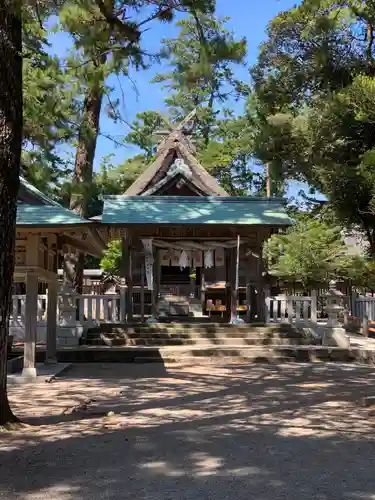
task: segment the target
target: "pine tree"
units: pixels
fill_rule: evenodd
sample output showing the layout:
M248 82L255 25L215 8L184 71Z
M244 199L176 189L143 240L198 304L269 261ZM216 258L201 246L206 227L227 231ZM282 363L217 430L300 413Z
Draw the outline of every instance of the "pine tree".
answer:
M99 123L103 97L111 91L106 85L107 77L112 74L128 74L131 68L142 69L150 62L142 47L142 31L152 22L168 22L173 20L174 10L199 12L202 8L205 13L213 9L212 2L208 0L155 2L150 11L150 2L146 0L134 2L133 0L118 2L114 0L97 0L93 3L82 0L67 3L60 13L61 23L74 38L75 50L79 52L79 60L75 57L71 63L72 69L80 74L80 82L84 89L84 96L81 114L74 170L74 183L76 187L70 205L84 217L88 217L88 198L84 194L89 192L88 186L93 182L93 164L99 128ZM73 286L77 292L81 292L82 286L84 257L80 255L76 270L76 274ZM115 106L111 103L112 110L116 116Z
M0 284L0 427L16 420L10 408L7 396L7 345L14 265L16 213L20 166L22 137L22 44L21 3L17 0L6 0L0 9Z

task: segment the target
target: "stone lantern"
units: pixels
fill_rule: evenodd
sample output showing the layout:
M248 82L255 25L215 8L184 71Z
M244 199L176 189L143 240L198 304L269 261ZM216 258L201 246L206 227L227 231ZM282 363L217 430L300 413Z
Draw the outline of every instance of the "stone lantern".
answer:
M331 281L330 287L328 291L324 296L327 300L327 304L326 309L328 316L327 327L339 327L339 315L344 312L343 299L344 296L343 293L335 288L336 283Z
M327 301L326 311L328 315L328 319L327 323L324 327L324 332L322 340L322 345L333 346L347 349L350 348L350 342L349 338L341 324L339 322L339 315L344 312L343 300L344 296L342 292L336 289L336 282L331 282L329 290L323 297L325 297Z

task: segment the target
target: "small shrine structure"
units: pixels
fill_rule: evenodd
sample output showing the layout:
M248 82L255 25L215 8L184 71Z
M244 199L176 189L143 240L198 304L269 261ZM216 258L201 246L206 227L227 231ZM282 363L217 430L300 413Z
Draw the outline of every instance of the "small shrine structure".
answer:
M36 347L38 312L38 295L42 286L47 292L46 362L56 362L56 343L58 335L63 335L64 328L71 336L73 327L66 323L67 315L75 322L76 307L71 290L66 289L62 296L58 287L58 268L64 253L74 255L78 251L99 257L107 246L98 230L97 224L82 218L74 212L63 207L21 177L18 197L15 254L14 289L26 294L25 299L18 301L17 295L13 295L13 312L11 322L11 331L17 329L17 322L22 321L18 326L24 336L24 375L36 376ZM59 292L62 302L59 306L59 318L57 318L58 300Z
M270 235L287 227L292 222L286 213L284 200L270 197L264 198L230 196L202 166L197 159L194 147L181 127L169 134L159 145L155 160L148 168L128 189L123 196L105 196L102 220L102 224L107 225L110 239L123 238L123 273L127 286L126 321L132 321L134 312L133 289L140 287L140 306L142 319L146 307L150 306L153 319L211 315L231 322L241 314L248 320L264 321L265 294L267 289L266 268L262 258L262 245ZM150 297L151 304L145 304L146 296Z

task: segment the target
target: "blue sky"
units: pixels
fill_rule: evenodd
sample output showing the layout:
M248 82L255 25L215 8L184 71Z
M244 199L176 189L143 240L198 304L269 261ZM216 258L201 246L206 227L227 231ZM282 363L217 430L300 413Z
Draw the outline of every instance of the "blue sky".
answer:
M260 43L265 39L265 32L268 22L279 12L293 7L296 2L291 0L217 0L217 11L219 16L229 16L228 28L234 31L237 38L246 37L248 44L248 54L246 67L236 67L236 77L248 82L249 80L248 67L256 62ZM149 83L153 76L163 70L163 65L156 65L145 71L131 73L131 80L125 77L112 77L108 82L114 89L112 97L120 99L121 114L127 122L131 122L139 112L150 109L163 111L165 94L162 85ZM123 123L113 123L103 111L101 118L101 135L98 140L95 161L95 170L99 167L102 158L107 155L114 154L113 163L121 163L127 158L138 152L133 146L118 147L109 139L103 136L110 136L120 143L129 130ZM177 32L175 26L155 22L152 27L144 36L144 47L154 50L159 46L162 38L175 36ZM71 42L66 34L59 33L51 36L50 40L52 44L51 51L61 57L65 55ZM294 182L289 194L296 195L302 186Z

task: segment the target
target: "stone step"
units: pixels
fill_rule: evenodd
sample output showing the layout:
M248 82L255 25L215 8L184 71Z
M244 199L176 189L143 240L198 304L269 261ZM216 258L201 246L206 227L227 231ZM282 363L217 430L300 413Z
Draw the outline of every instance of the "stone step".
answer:
M332 361L341 362L359 362L374 365L375 361L375 351L370 351L363 349L345 349L306 345L302 346L285 345L272 347L232 345L228 346L191 348L187 347L117 347L95 346L82 346L78 348L59 348L58 353L58 361L63 362L113 362L128 363L137 362L186 363L195 364L199 363L222 362L228 363L235 362L272 362L276 363L289 361L300 362Z
M171 346L214 346L239 345L243 346L286 345L290 344L295 345L300 345L304 340L300 338L283 338L279 336L271 337L265 337L254 335L245 335L238 337L234 335L229 337L225 336L206 338L202 336L182 337L178 336L166 337L165 338L145 335L141 337L112 337L109 335L101 335L100 339L87 339L87 345L104 344L110 346Z
M191 330L191 331L152 332L110 332L102 332L98 331L94 332L89 332L88 338L97 338L103 335L109 338L122 340L135 339L148 339L153 340L164 339L166 340L171 339L197 339L215 340L235 338L264 339L300 338L302 336L297 332L259 332L251 330L235 331L221 331L213 332Z
M122 334L146 333L159 334L180 334L192 332L195 333L211 333L213 334L221 332L229 333L242 332L252 332L258 334L262 334L278 332L292 332L293 330L289 325L285 324L266 325L210 323L158 323L156 324L139 324L129 325L107 324L101 324L100 326L90 328L88 332L91 335L103 333Z

